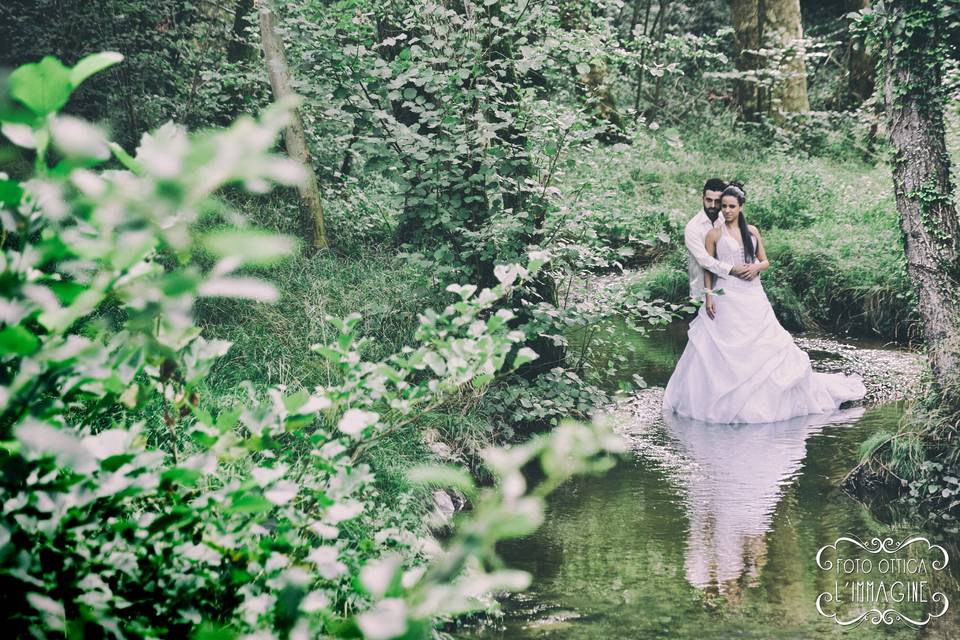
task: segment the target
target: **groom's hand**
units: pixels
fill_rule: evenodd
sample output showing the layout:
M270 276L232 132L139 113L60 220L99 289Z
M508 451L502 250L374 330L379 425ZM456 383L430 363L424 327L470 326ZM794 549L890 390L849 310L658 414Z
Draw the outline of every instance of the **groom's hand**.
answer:
M734 265L731 269L730 274L747 281L754 279L759 273L759 269L756 265L740 264L738 265Z

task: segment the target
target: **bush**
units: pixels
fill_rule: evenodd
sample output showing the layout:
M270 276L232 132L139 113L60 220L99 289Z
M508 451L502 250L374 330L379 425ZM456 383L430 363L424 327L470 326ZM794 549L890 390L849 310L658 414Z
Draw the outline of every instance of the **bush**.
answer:
M493 307L539 270L548 256L532 255L528 264L498 266L499 286L479 291L473 285L449 285L454 301L441 311L423 310L411 345L374 361L360 357L367 341L357 334L361 314L324 318L335 330L329 341L310 347L330 373L326 384L293 388L239 382L230 393L207 398L214 364L232 348L227 340L207 339L192 318L198 298L240 298L263 305L278 300L277 289L256 273L287 258L297 247L296 239L247 226L213 195L229 183L264 192L273 181L290 186L305 176L301 166L269 153L290 112L283 106L267 110L258 122L244 117L228 128L192 136L171 123L144 137L134 158L86 122L56 113L89 74L120 61L118 55L100 53L68 69L52 57L13 72L0 108L4 136L35 154L36 175L26 182L1 178L0 195L7 325L0 333L5 382L0 399L0 504L0 581L7 632L16 637L232 637L242 635L427 638L437 618L480 607L487 591L526 588L529 574L495 568L497 540L531 533L543 519L545 495L573 473L605 471L624 444L606 425L562 422L554 432L507 451L490 447L482 457L498 483L481 491L461 468L420 467L408 476L415 486L453 486L470 497L475 508L444 551L407 513L384 509L364 453L467 385L478 388L538 356L519 344L526 334L509 326L513 311ZM528 491L521 468L538 461L545 480ZM126 169L98 170L111 156ZM61 161L48 167L50 139ZM209 224L221 214L234 225Z
M818 176L809 172L805 167L787 166L768 181L748 190L744 213L748 221L762 230L779 229L793 229L809 227L819 218L829 219L833 217L835 208L832 192L826 188Z

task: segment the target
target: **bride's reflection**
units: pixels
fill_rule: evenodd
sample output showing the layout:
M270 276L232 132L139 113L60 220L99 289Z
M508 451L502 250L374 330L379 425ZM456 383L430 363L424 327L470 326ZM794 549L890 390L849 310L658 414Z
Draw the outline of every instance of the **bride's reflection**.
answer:
M671 411L663 411L667 431L678 443L680 450L698 466L681 481L686 485L686 504L689 520L689 532L685 563L686 578L693 585L706 591L736 599L741 585L752 584L764 562L766 551L764 538L784 487L792 482L803 461L806 439L828 424L853 422L865 412L860 407L831 413L802 416L779 422L751 424L722 424L701 422L674 415Z

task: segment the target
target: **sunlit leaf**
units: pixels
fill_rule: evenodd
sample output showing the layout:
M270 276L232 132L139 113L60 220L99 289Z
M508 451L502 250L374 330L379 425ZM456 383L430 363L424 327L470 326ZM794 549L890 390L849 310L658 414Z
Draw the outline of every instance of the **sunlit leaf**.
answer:
M224 230L208 234L203 239L203 244L212 252L220 257L234 256L239 258L244 262L253 264L266 265L274 263L292 254L297 245L297 240L292 236L282 235L256 230Z
M70 77L70 72L56 57L46 56L40 62L23 65L11 73L9 79L9 94L38 115L43 116L59 110L67 103L73 88Z
M253 278L239 278L224 277L208 280L201 285L198 292L201 296L216 297L242 298L264 302L274 302L278 299L279 295L275 287L267 282Z
M90 76L96 73L120 62L124 59L123 55L117 52L99 52L87 56L81 59L69 72L69 79L74 89Z

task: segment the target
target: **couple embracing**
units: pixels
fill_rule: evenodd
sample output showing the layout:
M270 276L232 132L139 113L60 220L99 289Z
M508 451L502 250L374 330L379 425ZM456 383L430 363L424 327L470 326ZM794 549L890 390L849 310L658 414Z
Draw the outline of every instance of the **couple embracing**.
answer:
M743 217L746 195L742 185L711 178L703 187L703 209L686 225L684 237L688 255L691 297L703 303L690 325L686 347L665 389L664 410L689 418L716 423L762 423L836 410L844 401L861 399L867 391L857 376L813 372L808 355L795 344L790 333L779 324L761 283L760 273L770 268L760 231Z

